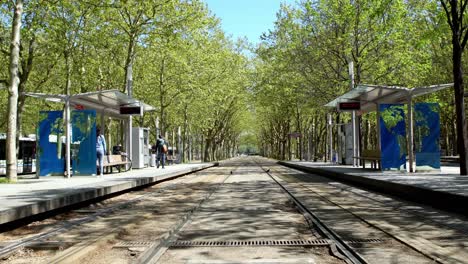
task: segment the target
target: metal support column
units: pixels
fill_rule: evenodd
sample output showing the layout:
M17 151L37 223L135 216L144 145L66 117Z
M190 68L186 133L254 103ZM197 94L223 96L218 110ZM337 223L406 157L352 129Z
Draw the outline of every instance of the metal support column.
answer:
M133 160L132 145L132 116L130 115L128 119L127 136L127 140L128 140L127 144L128 148L127 147L128 158L132 160Z
M355 167L359 166L358 161L358 160L354 158L358 156L357 143L356 145L357 139L357 128L356 115L356 111L352 111L352 135L353 153L353 167ZM349 63L349 68L350 86L350 90L353 90L355 85L354 84L354 65L352 59Z
M328 114L328 118L329 136L329 154L330 162L332 162L333 158L333 138L332 121L332 115L330 114Z
M381 139L380 122L380 111L379 107L380 107L378 103L376 105L376 115L377 133L377 140L376 145L377 149L381 154Z
M70 98L71 97L67 96L65 104L65 123L66 137L65 141L66 147L65 157L66 167L66 174L67 178L71 178L71 151L70 147L71 143L71 139L70 112ZM61 139L59 137L58 141L60 145L61 143Z
M112 141L112 132L111 134L112 128L112 119L113 118L109 117L109 126L108 141L107 143L110 154L114 154L111 152L113 151L112 146L113 146Z
M177 158L179 162L180 163L181 163L183 158L184 153L184 149L181 149L181 138L182 140L181 133L181 128L179 125L177 133ZM175 153L172 154L175 155Z
M414 135L413 130L413 104L411 95L409 95L408 98L408 130L409 128L408 135L408 152L409 168L409 172L414 172L413 163L414 159L413 146L414 138L413 140Z
M377 140L376 145L377 149L380 154L380 156L382 156L381 145L381 137L380 120L380 107L379 103L376 103L376 115L377 133ZM380 160L380 166L379 166L382 171L382 164Z
M357 128L356 115L356 111L352 111L352 131L353 149L353 167L357 167L359 166L358 161L359 160L354 157L358 157L357 144L356 145L357 137Z
M104 137L105 139L105 121L104 110L102 110L101 113L101 123L100 125L101 133ZM105 150L104 148L104 154L108 153L107 152L106 148ZM108 147L107 145L106 147Z

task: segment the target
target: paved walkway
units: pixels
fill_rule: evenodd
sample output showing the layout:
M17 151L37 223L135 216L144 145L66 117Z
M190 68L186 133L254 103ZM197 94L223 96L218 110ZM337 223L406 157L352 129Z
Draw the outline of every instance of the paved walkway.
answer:
M20 179L16 184L0 184L0 225L34 215L74 204L129 189L159 181L168 178L188 173L210 167L215 165L212 163L199 163L197 164L183 164L168 166L164 169L157 169L153 167L131 171L123 173L106 174L102 177L88 176L76 176L68 179L63 177L50 176L37 179Z
M459 176L459 167L442 167L441 172L421 173L383 172L377 170L357 168L350 166L336 165L328 163L312 162L301 162L293 161L285 162L281 161L280 164L309 172L318 174L338 180L400 197L406 199L429 205L446 210L468 215L468 176Z

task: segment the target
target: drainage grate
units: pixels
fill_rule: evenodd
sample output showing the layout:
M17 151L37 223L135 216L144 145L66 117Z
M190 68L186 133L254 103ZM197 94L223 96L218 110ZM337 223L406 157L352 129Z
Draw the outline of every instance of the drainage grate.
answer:
M385 239L380 239L376 238L378 239L362 239L346 240L345 242L350 244L354 244L371 243L383 243L388 241Z
M122 248L139 247L148 247L152 246L154 242L148 241L128 241L124 242L120 242L114 245L113 248Z
M325 239L319 240L278 240L256 241L176 241L171 244L171 247L238 247L261 246L326 246L330 245L330 241Z

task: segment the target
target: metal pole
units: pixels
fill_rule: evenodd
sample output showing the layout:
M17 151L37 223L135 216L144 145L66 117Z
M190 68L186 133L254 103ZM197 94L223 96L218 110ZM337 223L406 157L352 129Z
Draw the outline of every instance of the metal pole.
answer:
M181 149L181 128L179 125L177 133L177 149L178 159L179 163L181 163L183 158L184 153L184 149Z
M381 157L382 157L381 146L381 137L380 120L380 106L377 102L376 107L376 115L377 133L377 139L376 146L379 152ZM382 165L380 162L380 168L382 171Z
M354 158L358 156L357 145L356 143L357 139L357 132L356 115L356 111L352 111L352 132L353 150L353 167L354 167L358 166L357 161L358 160ZM349 61L349 66L350 86L351 90L354 89L354 68L353 61Z
M413 139L414 135L413 130L413 104L411 95L409 95L408 98L408 113L409 127L408 138L409 150L408 148L409 154L409 172L413 172L414 171L413 164L414 157L413 148Z
M100 125L101 133L104 137L105 139L105 121L104 110L102 110L101 113L101 123ZM104 154L108 153L107 152L106 148L105 150L104 148ZM107 145L106 147L108 147Z
M330 113L328 115L329 136L329 154L330 162L332 162L333 158L333 146L332 123L332 117Z
M352 132L353 146L353 167L357 167L358 165L358 160L355 158L354 157L357 157L358 156L357 151L357 147L356 140L357 136L356 121L356 115L355 111L352 111Z
M110 132L108 134L108 146L109 152L112 152L109 154L113 154L112 151L113 151L112 146L112 132L111 134L112 128L112 119L113 118L109 117L109 130Z
M126 83L127 89L127 94L131 99L133 95L132 91L133 85L133 69L134 55L131 57L131 61L127 69ZM133 162L132 149L132 116L130 115L128 119L128 125L127 129L128 137L128 148L127 150L129 160L130 158Z
M71 157L70 142L71 138L70 119L70 101L69 103L70 98L71 97L67 96L65 104L65 114L66 138L65 142L66 146L66 151L65 155L66 163L66 172L67 178L70 178L71 174ZM61 140L59 139L60 144L61 144Z
M130 114L128 121L128 147L127 154L128 152L128 156L133 162L132 147L132 117Z

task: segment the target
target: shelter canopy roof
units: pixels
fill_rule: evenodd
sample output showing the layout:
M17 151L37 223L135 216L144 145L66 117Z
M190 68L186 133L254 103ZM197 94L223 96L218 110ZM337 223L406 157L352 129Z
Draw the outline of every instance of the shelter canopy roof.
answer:
M438 84L440 85L435 85L423 87L419 87L411 89L403 87L374 85L359 85L355 88L340 96L325 105L327 107L332 107L336 108L340 102L361 102L361 111L364 112L374 111L379 103L406 103L408 99L427 94L451 87L454 85L452 84Z
M68 99L71 106L82 106L85 108L103 111L107 114L116 117L120 117L120 107L141 106L144 112L157 110L156 108L132 97L117 90L106 90L102 91L98 91L78 94L68 96L61 94L28 93L24 94L28 96L44 99L48 101L65 103Z

